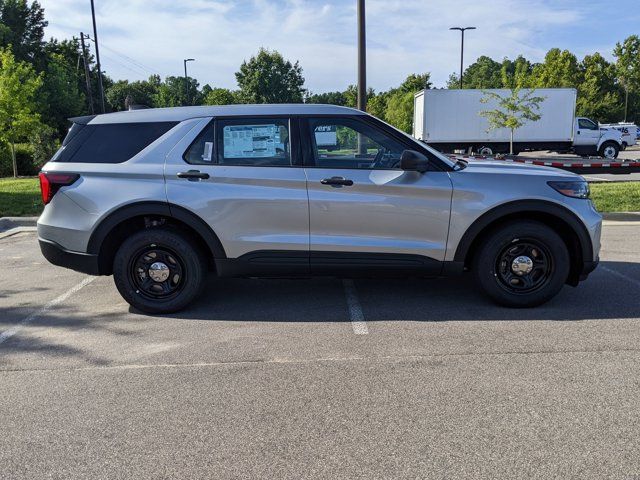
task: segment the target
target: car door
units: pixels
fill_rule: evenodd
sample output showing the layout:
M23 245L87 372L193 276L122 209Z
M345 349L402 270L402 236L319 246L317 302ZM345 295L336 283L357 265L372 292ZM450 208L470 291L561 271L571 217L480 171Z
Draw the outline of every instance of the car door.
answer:
M309 231L308 202L305 177L297 137L292 137L292 119L279 117L263 117L201 119L194 129L175 146L166 159L165 173L168 202L186 208L204 220L218 236L229 259L245 258L256 265L287 262L300 266L303 271L308 269Z
M400 156L405 149L421 149L418 145L407 140L400 134L366 116L310 117L301 121L301 130L305 145L305 172L307 176L309 199L311 266L313 271L345 265L350 268L371 267L384 269L398 267L402 270L415 267L424 273L439 273L445 256L450 216L452 185L448 173L435 166L424 174L400 169Z
M600 136L600 131L599 126L589 119L583 118L576 119L577 125L576 134L574 140L574 146L583 147L591 147L589 146L597 147Z

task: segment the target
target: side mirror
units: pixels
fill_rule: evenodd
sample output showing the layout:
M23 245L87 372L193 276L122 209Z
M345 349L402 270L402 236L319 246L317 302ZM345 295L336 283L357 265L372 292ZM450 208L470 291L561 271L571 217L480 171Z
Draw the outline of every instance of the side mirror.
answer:
M401 155L400 162L400 169L407 171L416 171L420 173L424 173L428 171L429 161L427 157L419 152L412 150L404 150Z

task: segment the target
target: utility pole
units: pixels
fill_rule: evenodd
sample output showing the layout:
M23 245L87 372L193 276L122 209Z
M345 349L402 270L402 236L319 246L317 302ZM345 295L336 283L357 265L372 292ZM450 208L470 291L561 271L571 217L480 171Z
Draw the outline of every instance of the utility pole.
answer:
M366 93L366 37L365 14L365 0L357 0L358 46L358 80L357 103L357 108L360 110L365 111L367 102Z
M96 54L96 64L98 72L98 85L101 104L102 113L105 113L105 106L104 91L102 77L102 73L99 52L98 37L97 32L95 15L94 0L90 0L91 6L92 17L94 38Z
M463 77L464 55L464 38L466 30L475 30L477 27L451 27L450 30L459 30L461 33L461 46L460 69L460 89L464 88L463 87Z
M191 62L196 60L192 58L188 58L183 60L184 66L185 89L185 94L186 102L185 102L188 106L189 102L189 83L187 71L187 62Z
M89 110L92 115L94 114L94 109L92 91L90 79L90 71L88 62L86 49L84 39L85 41L85 36L83 32L81 32L81 44L83 61L84 65L86 84L88 99L89 106Z
M366 111L367 98L366 93L366 33L365 10L365 0L357 0L357 14L358 36L358 74L357 97L357 108L362 111ZM367 152L367 147L362 134L358 133L357 137L358 155L365 155Z

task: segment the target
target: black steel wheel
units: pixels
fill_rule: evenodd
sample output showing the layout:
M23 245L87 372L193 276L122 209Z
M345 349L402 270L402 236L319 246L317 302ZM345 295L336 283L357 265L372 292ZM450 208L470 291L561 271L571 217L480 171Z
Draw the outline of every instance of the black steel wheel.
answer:
M116 286L125 300L136 309L149 313L170 313L183 309L202 291L207 272L206 257L193 240L187 235L179 231L167 228L156 228L138 231L125 240L116 253L113 266L113 273Z
M500 251L496 258L495 270L499 284L510 293L519 295L531 293L543 286L553 274L553 260L546 245L538 240L518 238Z
M568 278L571 261L568 249L562 238L552 229L546 225L535 221L523 221L510 222L494 229L486 234L474 254L472 269L478 283L485 293L498 303L510 307L532 307L546 302L559 293Z
M160 299L176 296L184 285L184 279L186 271L180 256L167 247L152 244L143 248L131 257L129 273L132 281L137 288L140 294L152 299Z

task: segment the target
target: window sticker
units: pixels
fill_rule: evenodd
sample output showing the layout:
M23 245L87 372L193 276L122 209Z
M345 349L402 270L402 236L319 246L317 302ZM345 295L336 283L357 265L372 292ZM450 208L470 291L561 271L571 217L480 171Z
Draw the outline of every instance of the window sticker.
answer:
M335 147L337 144L337 130L335 125L319 125L315 127L315 132L316 145L319 147Z
M205 162L211 162L212 160L213 144L213 142L205 142L204 148L204 152L202 156L202 160Z
M284 147L280 137L280 126L273 124L265 125L231 125L223 127L224 149L224 158L261 158L274 157L278 154L278 150L283 153Z

